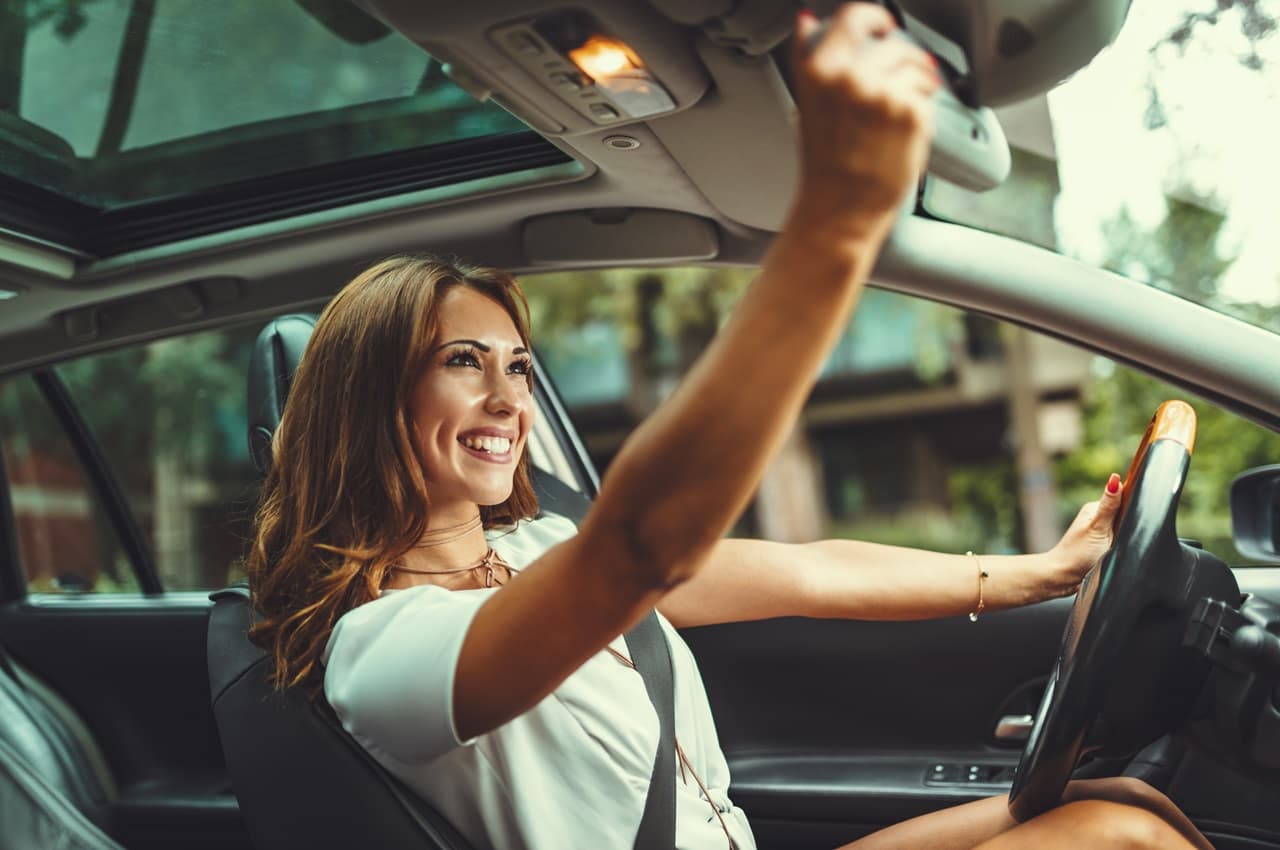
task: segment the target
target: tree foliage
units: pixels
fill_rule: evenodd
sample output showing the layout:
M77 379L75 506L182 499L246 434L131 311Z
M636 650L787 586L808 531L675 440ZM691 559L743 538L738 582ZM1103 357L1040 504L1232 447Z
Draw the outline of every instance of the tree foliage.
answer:
M1251 70L1261 70L1265 64L1257 49L1258 42L1274 33L1278 25L1277 18L1266 11L1262 0L1211 0L1206 2L1204 10L1184 13L1180 21L1159 41L1152 48L1153 53L1166 44L1176 47L1180 53L1184 53L1194 37L1196 29L1201 26L1216 26L1235 11L1240 32L1249 48L1237 58L1241 64Z
M1224 256L1219 253L1219 238L1226 217L1214 209L1216 205L1213 199L1167 197L1165 216L1153 230L1146 231L1134 220L1127 209L1123 209L1104 226L1108 242L1108 252L1102 267L1147 283L1198 303L1211 304L1217 299L1219 280L1235 260L1235 256Z
M526 283L535 343L542 347L555 347L583 326L597 321L617 328L625 352L639 356L644 364L655 369L691 358L713 335L754 275L754 270L719 267L695 267L678 269L615 269L543 274Z
M1084 447L1059 461L1056 467L1064 511L1072 511L1082 502L1097 497L1098 483L1113 471L1124 472L1151 415L1164 400L1182 397L1196 409L1198 433L1190 474L1182 496L1178 520L1180 535L1202 539L1210 549L1229 562L1241 560L1230 543L1229 489L1231 480L1246 468L1280 461L1280 436L1235 414L1170 387L1164 381L1100 359L1097 378L1087 387L1083 401L1085 436ZM1181 198L1168 198L1166 217L1155 227L1144 231L1125 210L1112 219L1105 228L1109 243L1106 267L1203 304L1214 305L1220 302L1218 283L1236 258L1220 253L1219 236L1226 218L1208 205ZM1264 304L1232 305L1235 310L1250 309L1260 325L1274 322L1280 315L1278 308ZM1194 343L1194 328L1187 328L1188 342Z

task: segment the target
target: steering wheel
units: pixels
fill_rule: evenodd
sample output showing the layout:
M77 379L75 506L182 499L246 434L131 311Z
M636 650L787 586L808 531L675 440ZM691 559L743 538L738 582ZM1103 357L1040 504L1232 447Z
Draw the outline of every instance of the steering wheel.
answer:
M1081 756L1091 752L1113 755L1130 753L1176 728L1187 716L1208 672L1208 662L1179 647L1191 606L1203 594L1222 599L1238 594L1232 574L1214 556L1178 541L1174 520L1195 440L1196 415L1186 402L1168 400L1159 407L1148 426L1128 470L1113 546L1082 581L1064 633L1061 647L1017 769L1009 797L1010 813L1020 822L1056 806Z

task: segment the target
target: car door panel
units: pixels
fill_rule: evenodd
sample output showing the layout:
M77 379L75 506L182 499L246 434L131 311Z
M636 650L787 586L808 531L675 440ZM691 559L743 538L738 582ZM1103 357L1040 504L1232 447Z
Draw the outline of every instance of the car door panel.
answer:
M922 622L866 622L789 619L691 629L684 634L699 661L716 717L721 743L731 764L734 800L746 809L765 846L801 846L801 834L810 834L815 846L831 846L890 823L1007 789L1007 782L967 781L968 765L1007 770L1017 762L1018 747L998 744L993 736L997 720L1012 702L1041 686L1054 659L1070 601L1059 600L1022 609L988 614L974 624L964 617ZM962 772L951 784L933 784L928 778L937 763Z
M734 801L748 812L762 847L832 847L891 823L968 800L1007 791L1008 783L967 782L968 764L1011 768L1020 756L1020 745L1002 745L993 737L996 721L1007 712L1030 713L1056 655L1071 599L985 615L976 624L963 617L907 624L789 619L691 629L683 633L698 660L715 713L720 740L732 768ZM1184 777L1182 795L1191 813L1217 814L1222 821L1267 826L1273 818L1252 816L1259 787L1239 778L1232 806L1200 798ZM1280 599L1280 568L1237 570L1242 590ZM929 780L937 763L961 769L959 781L941 786ZM1230 780L1231 772L1221 769L1215 788Z

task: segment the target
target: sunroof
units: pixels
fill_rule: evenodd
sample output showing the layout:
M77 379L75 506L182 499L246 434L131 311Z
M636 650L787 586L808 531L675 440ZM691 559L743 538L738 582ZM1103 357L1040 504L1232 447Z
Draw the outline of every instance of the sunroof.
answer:
M19 30L0 37L0 202L28 193L44 200L28 206L48 210L50 203L68 202L67 213L111 213L237 187L244 190L263 180L299 173L314 201L316 170L364 159L403 167L405 153L438 151L445 158L456 157L467 141L484 140L483 149L500 156L497 140L508 136L527 152L531 137L555 151L499 106L476 102L446 78L440 64L411 42L342 0L211 3L200 0L118 0L114 2L30 3L17 16ZM496 162L481 175L530 167L527 155L504 166ZM478 175L473 152L467 168L452 171L464 180Z

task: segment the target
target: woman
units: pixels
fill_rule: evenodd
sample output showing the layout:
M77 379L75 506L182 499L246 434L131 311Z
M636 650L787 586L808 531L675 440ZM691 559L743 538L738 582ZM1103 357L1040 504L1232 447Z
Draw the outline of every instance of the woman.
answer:
M727 798L728 773L693 659L673 628L787 615L905 619L1002 608L1070 593L1108 545L1120 487L1114 476L1099 503L1086 507L1055 549L1039 556L965 558L838 541L796 546L723 539L797 415L825 356L844 327L877 252L927 155L937 72L928 55L890 36L894 21L878 6L843 8L820 38L813 16L801 15L797 43L811 45L795 60L803 168L796 202L757 279L711 346L670 399L636 431L611 466L591 513L577 530L563 518L538 518L524 451L533 416L528 335L519 288L503 273L412 258L389 259L356 278L335 297L316 326L277 435L249 567L257 605L264 615L253 636L273 653L280 686L318 684L348 730L381 764L431 801L478 847L631 847L640 820L657 743L656 718L619 637L657 605L672 652L676 699L678 847L754 847L747 819ZM1024 825L1013 824L999 798L920 818L857 842L857 847L1208 846L1163 796L1135 782L1073 783L1065 805Z

